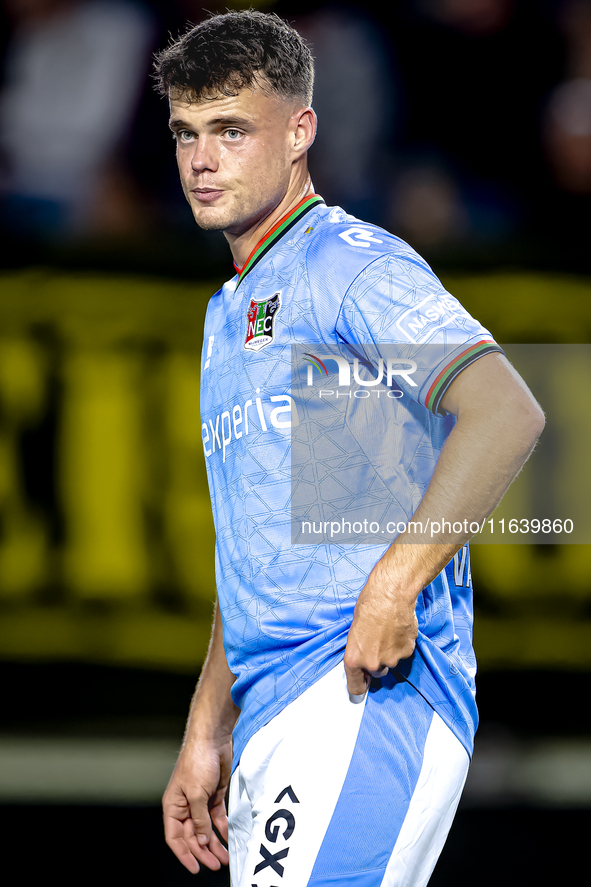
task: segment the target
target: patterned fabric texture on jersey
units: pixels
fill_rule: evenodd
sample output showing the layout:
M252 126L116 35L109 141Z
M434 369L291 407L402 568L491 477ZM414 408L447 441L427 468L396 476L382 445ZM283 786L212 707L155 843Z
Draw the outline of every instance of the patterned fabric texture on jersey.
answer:
M438 409L446 388L462 369L489 351L500 350L487 331L448 294L426 263L405 243L381 229L358 220L312 196L303 201L262 240L241 270L210 300L205 323L201 400L203 442L216 531L216 577L228 666L237 678L231 693L241 712L234 734L235 765L249 737L342 659L356 600L372 568L387 546L349 542L293 544L291 439L308 410L292 393L292 347L305 343L311 354L412 344L421 350L416 387L404 386L393 434L374 435L373 452L377 464L385 453L390 463L393 437L399 432L398 461L386 484L400 514L409 518L426 488L443 445L456 420ZM477 716L474 698L475 661L472 646L472 601L468 551L466 546L417 599L419 633L415 654L397 669L424 697L471 754ZM342 410L343 422L349 421L350 409Z

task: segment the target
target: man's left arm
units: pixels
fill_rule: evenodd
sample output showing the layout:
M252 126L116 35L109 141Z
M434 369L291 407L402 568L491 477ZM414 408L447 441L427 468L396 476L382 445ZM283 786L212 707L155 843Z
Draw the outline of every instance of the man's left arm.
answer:
M439 573L471 535L470 531L452 535L441 532L432 536L432 522L461 523L463 527L483 522L495 508L531 453L544 426L544 414L524 382L503 355L496 353L484 356L468 367L451 383L441 402L441 407L458 419L443 448L431 480L412 521L426 529L424 535L406 532L398 536L373 569L358 599L345 653L345 666L350 694L359 695L365 692L370 676L379 677L413 653L418 630L415 608L418 595Z

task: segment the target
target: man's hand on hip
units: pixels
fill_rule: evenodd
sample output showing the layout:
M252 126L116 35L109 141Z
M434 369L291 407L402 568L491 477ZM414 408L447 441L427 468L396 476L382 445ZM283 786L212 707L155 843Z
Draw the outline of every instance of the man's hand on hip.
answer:
M213 825L226 843L228 836L228 826L225 802L225 796L230 777L232 756L231 740L223 744L202 741L186 744L181 751L175 768L163 797L163 811L166 842L183 865L192 873L196 874L200 869L200 863L213 870L219 870L222 864L228 865L228 852L214 831Z
M382 677L401 660L412 656L418 631L418 625L415 613L416 596L409 593L397 593L383 562L379 561L370 574L356 604L353 621L348 637L344 660L349 692L352 696L365 693L371 677Z

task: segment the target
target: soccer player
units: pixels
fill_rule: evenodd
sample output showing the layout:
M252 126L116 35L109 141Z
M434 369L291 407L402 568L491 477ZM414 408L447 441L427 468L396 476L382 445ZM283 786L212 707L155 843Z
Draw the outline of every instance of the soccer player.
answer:
M275 16L252 11L215 16L187 32L159 55L156 68L160 90L167 95L182 187L199 227L225 232L237 273L210 301L205 324L201 401L203 442L216 529L217 602L209 652L191 706L183 745L163 800L166 842L191 873L229 863L233 887L361 884L365 887L419 887L428 881L451 824L465 780L476 727L471 590L467 543L473 525L488 517L530 453L543 426L542 412L491 336L444 289L427 264L409 246L387 232L327 206L314 191L306 162L317 128L312 106L313 65L310 51L295 30ZM385 424L365 430L389 465L387 486L400 514L433 528L441 518L462 530L420 537L403 528L391 544L291 544L291 434L314 429L305 403L297 402L291 386L291 346L305 342L312 357L365 353L366 345L417 344L416 378L397 379L393 398L380 400ZM351 410L359 403L352 397L340 414L351 433L363 438ZM356 126L356 107L350 107L350 126ZM230 784L228 819L224 800Z

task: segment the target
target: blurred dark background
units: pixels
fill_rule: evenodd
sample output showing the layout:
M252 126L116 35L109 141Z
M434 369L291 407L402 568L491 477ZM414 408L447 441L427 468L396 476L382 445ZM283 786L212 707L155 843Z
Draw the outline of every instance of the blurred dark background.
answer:
M158 803L180 744L186 710L206 649L214 597L213 534L201 447L198 405L202 327L207 299L233 271L224 237L197 229L179 187L165 104L149 83L152 53L206 14L202 1L177 0L2 0L0 95L0 607L0 832L21 884L53 871L63 884L110 882L173 886L190 879L163 844ZM286 16L308 38L316 58L319 135L309 158L316 190L326 199L407 239L429 261L447 286L502 342L588 343L591 335L591 2L587 0L406 0L388 3L266 2L248 4ZM450 838L432 881L434 887L580 880L588 865L584 838L591 823L591 730L587 713L591 664L591 551L587 545L474 545L473 551L481 727L471 776ZM591 368L582 358L565 384L543 383L541 405L563 416L577 448L577 487L591 488L586 458L591 412L578 407L587 391ZM243 5L228 1L205 4L211 13ZM223 876L202 874L200 883L223 883Z
M311 162L316 188L327 200L401 233L440 267L496 267L498 263L571 272L589 272L586 224L591 190L591 11L587 0L398 0L392 3L268 0L257 5L289 18L311 42L318 67L315 104L321 123ZM3 54L0 126L2 221L6 268L47 261L69 267L132 268L142 273L227 274L227 254L219 238L211 236L196 260L200 240L177 183L164 101L148 86L151 54L205 14L202 2L184 0L2 0ZM219 12L229 4L211 2L206 9Z

